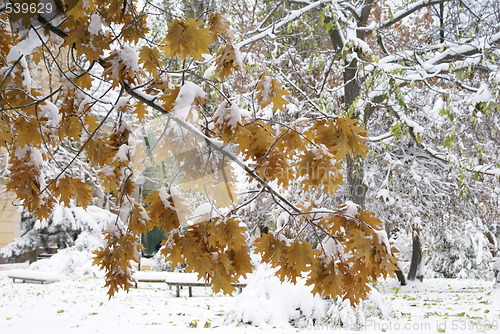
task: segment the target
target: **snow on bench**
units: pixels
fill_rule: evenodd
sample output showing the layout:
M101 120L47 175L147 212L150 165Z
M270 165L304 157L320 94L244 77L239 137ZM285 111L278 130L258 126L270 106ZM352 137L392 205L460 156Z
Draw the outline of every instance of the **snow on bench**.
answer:
M188 287L189 293L189 297L192 297L192 287L208 287L211 285L203 280L199 280L197 273L185 273L163 272L137 272L134 274L134 278L136 281L136 289L138 282L161 283L165 283L172 287L176 287L176 297L180 297L180 287ZM233 287L238 288L239 292L243 291L242 290L247 284L243 282L231 284Z
M61 280L61 276L56 274L38 271L29 270L25 270L19 269L21 270L12 270L8 273L7 277L12 278L14 283L17 280L24 282L22 283L31 282L37 282L42 284L47 283L52 283L57 282Z
M25 261L27 262L16 263L12 263L0 264L0 271L4 271L5 272L10 271L16 269L25 269L29 267L29 261Z

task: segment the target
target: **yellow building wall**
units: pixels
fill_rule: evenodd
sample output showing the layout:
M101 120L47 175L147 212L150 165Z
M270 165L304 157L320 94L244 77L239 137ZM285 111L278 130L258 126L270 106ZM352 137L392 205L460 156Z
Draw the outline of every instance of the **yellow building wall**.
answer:
M14 197L4 193L5 194L0 195L0 248L4 247L12 241L19 236L19 217L18 208L11 204L14 198Z

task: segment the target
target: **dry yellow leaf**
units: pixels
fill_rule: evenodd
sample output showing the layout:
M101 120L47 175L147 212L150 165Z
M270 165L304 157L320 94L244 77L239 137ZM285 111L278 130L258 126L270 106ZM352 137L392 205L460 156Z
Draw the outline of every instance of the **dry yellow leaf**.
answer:
M190 56L191 56L196 60L202 60L202 55L209 53L208 47L213 40L212 32L207 28L201 27L205 22L196 21L196 18L188 18L184 21L175 18L169 25L169 29L163 43L167 45L161 48L168 56L181 58L183 60Z
M164 101L163 108L168 111L172 111L174 108L176 99L177 99L180 90L180 86L175 86L177 87L165 89L165 95L163 95L159 100Z
M135 233L130 233L117 226L116 231L110 232L105 232L105 246L93 252L94 256L93 262L105 271L106 281L105 286L108 287L108 294L110 298L120 289L128 291L133 284L132 271L132 261L139 263L140 250L143 248L139 243L139 236Z
M86 209L91 202L93 195L92 189L84 182L77 178L73 178L66 175L61 177L52 184L51 189L55 197L59 197L59 200L64 203L65 206L69 206L71 198L77 200L76 204L82 206L83 209Z
M231 32L229 22L218 12L213 12L209 17L207 21L208 27L208 28L214 35L227 33L227 34L231 35Z
M78 140L82 132L82 125L78 116L74 115L69 115L63 117L60 124L60 137L63 138Z
M343 142L347 141L347 144L343 144L349 147L350 155L353 157L359 155L365 158L368 150L368 146L364 144L367 140L366 134L366 130L361 126L355 124L358 123L358 119L345 118L339 118L336 120L336 124L339 134L341 134L339 141L341 137Z
M87 158L93 163L99 166L103 166L107 164L114 156L116 152L116 148L112 146L108 138L104 138L96 137L89 140L84 148L87 154Z
M3 117L0 116L0 146L4 146L6 143L10 143L12 141L11 130L8 122L5 122Z
M320 149L313 148L307 150L300 155L297 163L298 175L302 177L301 181L305 190L312 188L316 188L322 185L323 187L323 192L333 194L338 188L339 184L343 183L343 177L341 173L342 165L334 160L333 156L325 149Z
M90 186L79 179L72 179L73 192L75 197L77 198L77 205L79 205L84 209L88 208L87 207L91 202L93 195L92 188L91 190Z
M315 266L311 267L311 274L307 280L306 284L313 287L312 293L316 294L316 293L322 296L330 296L335 299L338 296L342 296L343 292L345 288L337 270L337 267L333 261L325 263L324 261L317 261Z
M91 133L95 131L99 124L99 119L95 116L89 112L84 116L84 123L87 128L87 132L88 131Z
M249 158L253 158L254 160L259 161L265 156L274 141L273 132L273 128L261 121L250 123L243 126L237 126L234 136L234 143L238 144L239 150Z
M134 202L133 208L129 215L129 220L128 229L134 233L138 234L142 234L147 232L147 223L150 219L150 218L143 206Z
M29 118L22 117L18 117L14 124L17 142L20 147L27 145L36 146L42 143L42 138L40 134L40 125L35 117L27 117Z
M154 226L167 233L174 229L179 228L180 224L179 216L179 212L183 213L185 209L180 201L176 201L177 207L174 204L174 199L169 191L164 187L158 191L152 191L150 195L145 198L144 202L149 204L146 209L147 212L150 218L148 229L151 230Z
M92 84L93 80L91 75L87 73L84 74L74 79L74 83L80 87L81 88L90 90L92 88ZM77 73L77 70L74 71Z
M139 60L143 65L144 69L146 69L154 78L158 78L158 74L159 74L158 70L159 64L160 54L159 50L155 47L151 48L147 46L143 46L139 52Z
M216 59L216 71L220 78L224 80L231 74L232 70L238 71L241 70L241 61L233 45L227 44L221 48L217 54Z
M141 102L136 102L134 107L133 112L137 117L140 120L144 120L149 111L148 110L145 104Z
M230 283L236 283L240 276L244 276L253 269L246 243L245 235L246 229L240 225L239 221L235 219L216 218L207 221L203 221L190 226L189 230L184 232L184 236L180 236L179 232L176 228L167 237L162 252L175 267L178 263L188 263L187 271L197 272L199 279L211 281L214 292L220 291L230 295L234 290Z
M308 139L326 146L331 154L338 160L345 160L347 155L354 157L358 155L365 157L368 147L364 144L367 140L366 135L366 130L361 126L355 124L359 121L357 119L345 118L338 118L335 120L331 119L314 121L313 125L305 133Z

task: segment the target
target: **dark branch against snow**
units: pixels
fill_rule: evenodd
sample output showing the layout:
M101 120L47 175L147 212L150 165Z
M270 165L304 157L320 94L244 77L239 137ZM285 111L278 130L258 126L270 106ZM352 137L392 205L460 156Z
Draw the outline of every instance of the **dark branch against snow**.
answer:
M236 44L236 48L240 49L243 47L253 43L264 38L272 35L282 27L307 13L316 8L326 3L335 2L335 0L319 0L308 5L300 9L294 10L287 16L283 19L277 23L270 26L261 32Z

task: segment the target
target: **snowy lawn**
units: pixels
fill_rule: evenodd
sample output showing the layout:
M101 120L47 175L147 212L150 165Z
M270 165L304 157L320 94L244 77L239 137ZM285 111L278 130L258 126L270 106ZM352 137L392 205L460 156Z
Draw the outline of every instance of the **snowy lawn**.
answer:
M138 289L132 289L129 293L121 292L109 301L101 279L89 276L68 278L51 284L14 283L6 277L8 271L0 271L0 333L170 333L174 332L231 333L314 333L324 330L334 330L339 333L350 331L336 327L311 327L306 329L261 327L225 324L228 314L234 307L235 298L212 294L209 288L193 288L193 298L187 298L187 291L182 291L180 299L175 297L175 289L170 290L164 283L141 283ZM467 333L474 332L499 333L500 311L500 287L494 288L492 282L468 280L428 279L421 283L400 287L396 281L387 281L377 286L391 315L390 319L383 320L371 318L365 319L365 324L358 333L394 332L419 333Z

